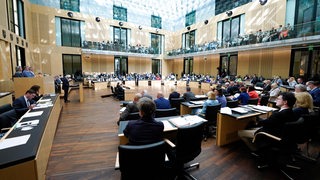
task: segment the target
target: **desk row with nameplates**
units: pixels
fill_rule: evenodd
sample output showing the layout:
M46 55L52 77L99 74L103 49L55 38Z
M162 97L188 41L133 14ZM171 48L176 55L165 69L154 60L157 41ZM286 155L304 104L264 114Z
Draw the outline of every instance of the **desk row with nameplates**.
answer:
M37 102L37 106L32 110L25 113L9 131L0 139L0 179L6 179L11 180L20 179L45 180L45 174L52 144L61 110L62 107L60 103L60 99L58 95L52 94L52 95L44 97Z
M166 138L171 140L175 138L177 131L178 127L183 126L185 126L201 122L206 122L207 120L195 115L186 115L184 116L174 116L158 118L155 118L156 121L162 121L164 125L164 138ZM129 143L128 142L128 138L124 136L123 130L125 129L129 121L120 121L119 128L118 132L119 142L120 145Z
M269 116L272 111L276 110L277 109L271 107L263 106L247 105L249 106L243 106L247 108L247 111L236 111L241 109L237 108L231 108L232 112L231 114L227 114L219 112L217 115L217 119L216 144L218 146L222 146L233 142L239 140L238 133L237 135L238 130L242 130L246 128L246 127L250 121L255 121L257 116L264 115ZM182 102L180 108L180 115L184 115L189 114L191 113L193 108L202 108L203 104L204 101L198 101L198 103L196 102Z

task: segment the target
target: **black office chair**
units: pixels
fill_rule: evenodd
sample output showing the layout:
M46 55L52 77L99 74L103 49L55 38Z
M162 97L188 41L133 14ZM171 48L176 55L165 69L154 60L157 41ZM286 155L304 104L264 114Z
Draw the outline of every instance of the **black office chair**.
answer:
M110 86L111 90L112 93L115 98L117 95L115 91L113 86Z
M15 109L12 109L8 111L1 114L0 115L0 130L4 128L9 128L13 126L17 121L18 119Z
M180 114L181 101L182 102L186 101L185 100L184 98L172 98L170 101L171 106L172 108L176 108L177 114Z
M119 153L119 162L121 174L121 179L124 180L128 179L133 180L162 180L166 179L164 172L165 170L165 159L166 143L163 141L161 141L156 143L144 145L121 145L118 147Z
M269 105L268 104L268 101L270 97L268 96L270 95L263 95L262 97L261 95L260 104L260 105L265 106Z
M253 105L258 105L259 99L260 98L251 98L248 100L248 104Z
M239 100L234 100L230 101L227 101L227 107L232 108L238 107L239 102L237 101Z
M205 119L207 120L207 122L205 126L204 140L206 141L207 138L211 136L215 136L216 132L216 128L217 116L218 111L221 109L221 104L217 104L219 105L209 106L208 105L206 111L205 115Z
M172 154L168 153L169 158L173 163L173 168L175 169L176 175L182 179L186 176L192 179L196 180L196 178L194 177L185 170L195 167L199 168L200 164L199 163L195 163L189 166L185 167L183 166L187 163L195 159L201 152L201 144L203 137L203 131L205 123L203 122L199 122L201 123L194 124L189 126L179 127L177 132L176 141L175 145L172 145L173 149ZM170 142L169 145L171 145L172 144Z
M175 116L177 115L176 108L172 108L168 109L156 109L155 114L155 118L164 117Z
M5 104L1 106L0 107L0 114L4 113L11 110L12 109L13 109L11 105L12 104Z
M133 112L135 113L130 113L126 118L126 120L137 120L141 118L139 112Z
M282 136L277 137L277 136L272 135L265 132L260 132L256 133L255 138L254 136L253 142L260 146L260 147L257 153L258 155L258 160L263 160L264 163L257 166L259 169L267 167L271 165L279 168L282 173L289 179L294 179L287 170L295 171L303 168L297 165L295 157L302 155L298 152L297 144L301 144L309 141L310 137L309 133L310 129L306 126L304 118L300 117L297 121L291 122L286 123L284 127L282 132ZM316 162L315 160L309 159L308 162Z

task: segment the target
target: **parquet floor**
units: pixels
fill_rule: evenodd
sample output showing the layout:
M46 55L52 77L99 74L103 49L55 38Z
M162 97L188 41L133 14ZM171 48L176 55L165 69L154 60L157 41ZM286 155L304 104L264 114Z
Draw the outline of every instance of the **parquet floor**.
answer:
M119 101L112 97L102 98L100 96L111 93L110 89L94 91L93 89L84 89L85 98L84 103L80 103L77 89L70 92L70 103L64 104L52 148L46 173L47 180L116 180L120 179L120 170L114 170L114 166L116 158L117 147L119 143L117 135L118 127L116 122L119 117L119 112L120 108ZM201 180L223 179L284 179L284 176L275 169L271 168L262 170L258 170L254 161L245 145L241 142L237 142L223 147L216 147L214 138L210 138L205 142L203 141L201 154L193 162L200 162L200 168L191 172L194 176ZM300 176L304 179L319 179L320 175L319 161L318 164L300 172ZM168 89L164 87L149 87L146 88L154 98L159 90L162 90L167 98L169 93ZM199 89L192 89L197 94L201 93ZM184 92L185 88L180 88L178 92ZM137 92L142 89L137 87Z

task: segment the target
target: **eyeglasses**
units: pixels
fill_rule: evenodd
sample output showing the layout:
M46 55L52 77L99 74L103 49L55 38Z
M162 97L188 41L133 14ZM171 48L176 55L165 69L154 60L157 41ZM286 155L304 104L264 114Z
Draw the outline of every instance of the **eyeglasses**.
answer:
M283 100L283 99L278 97L278 98L275 99L277 100Z

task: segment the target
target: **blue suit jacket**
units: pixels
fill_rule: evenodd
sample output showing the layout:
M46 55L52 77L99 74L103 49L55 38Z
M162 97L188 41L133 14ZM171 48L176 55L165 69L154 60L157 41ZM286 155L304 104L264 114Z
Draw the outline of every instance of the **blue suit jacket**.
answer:
M156 108L159 109L167 109L171 108L170 101L162 97L159 98L155 100L154 101L156 105Z
M129 138L129 144L136 145L141 145L153 143L160 141L163 139L163 134L164 124L161 122L155 121L154 118L148 119L147 119L143 117L139 120L133 120L129 121L126 127L123 132L125 136Z
M14 100L13 104L13 108L14 108L17 114L18 118L19 118L28 111L29 108L28 107L24 98L24 96L22 96ZM35 103L35 101L34 100L30 100L30 105Z
M320 88L318 87L310 91L310 93L313 99L313 105L319 107L320 105Z

